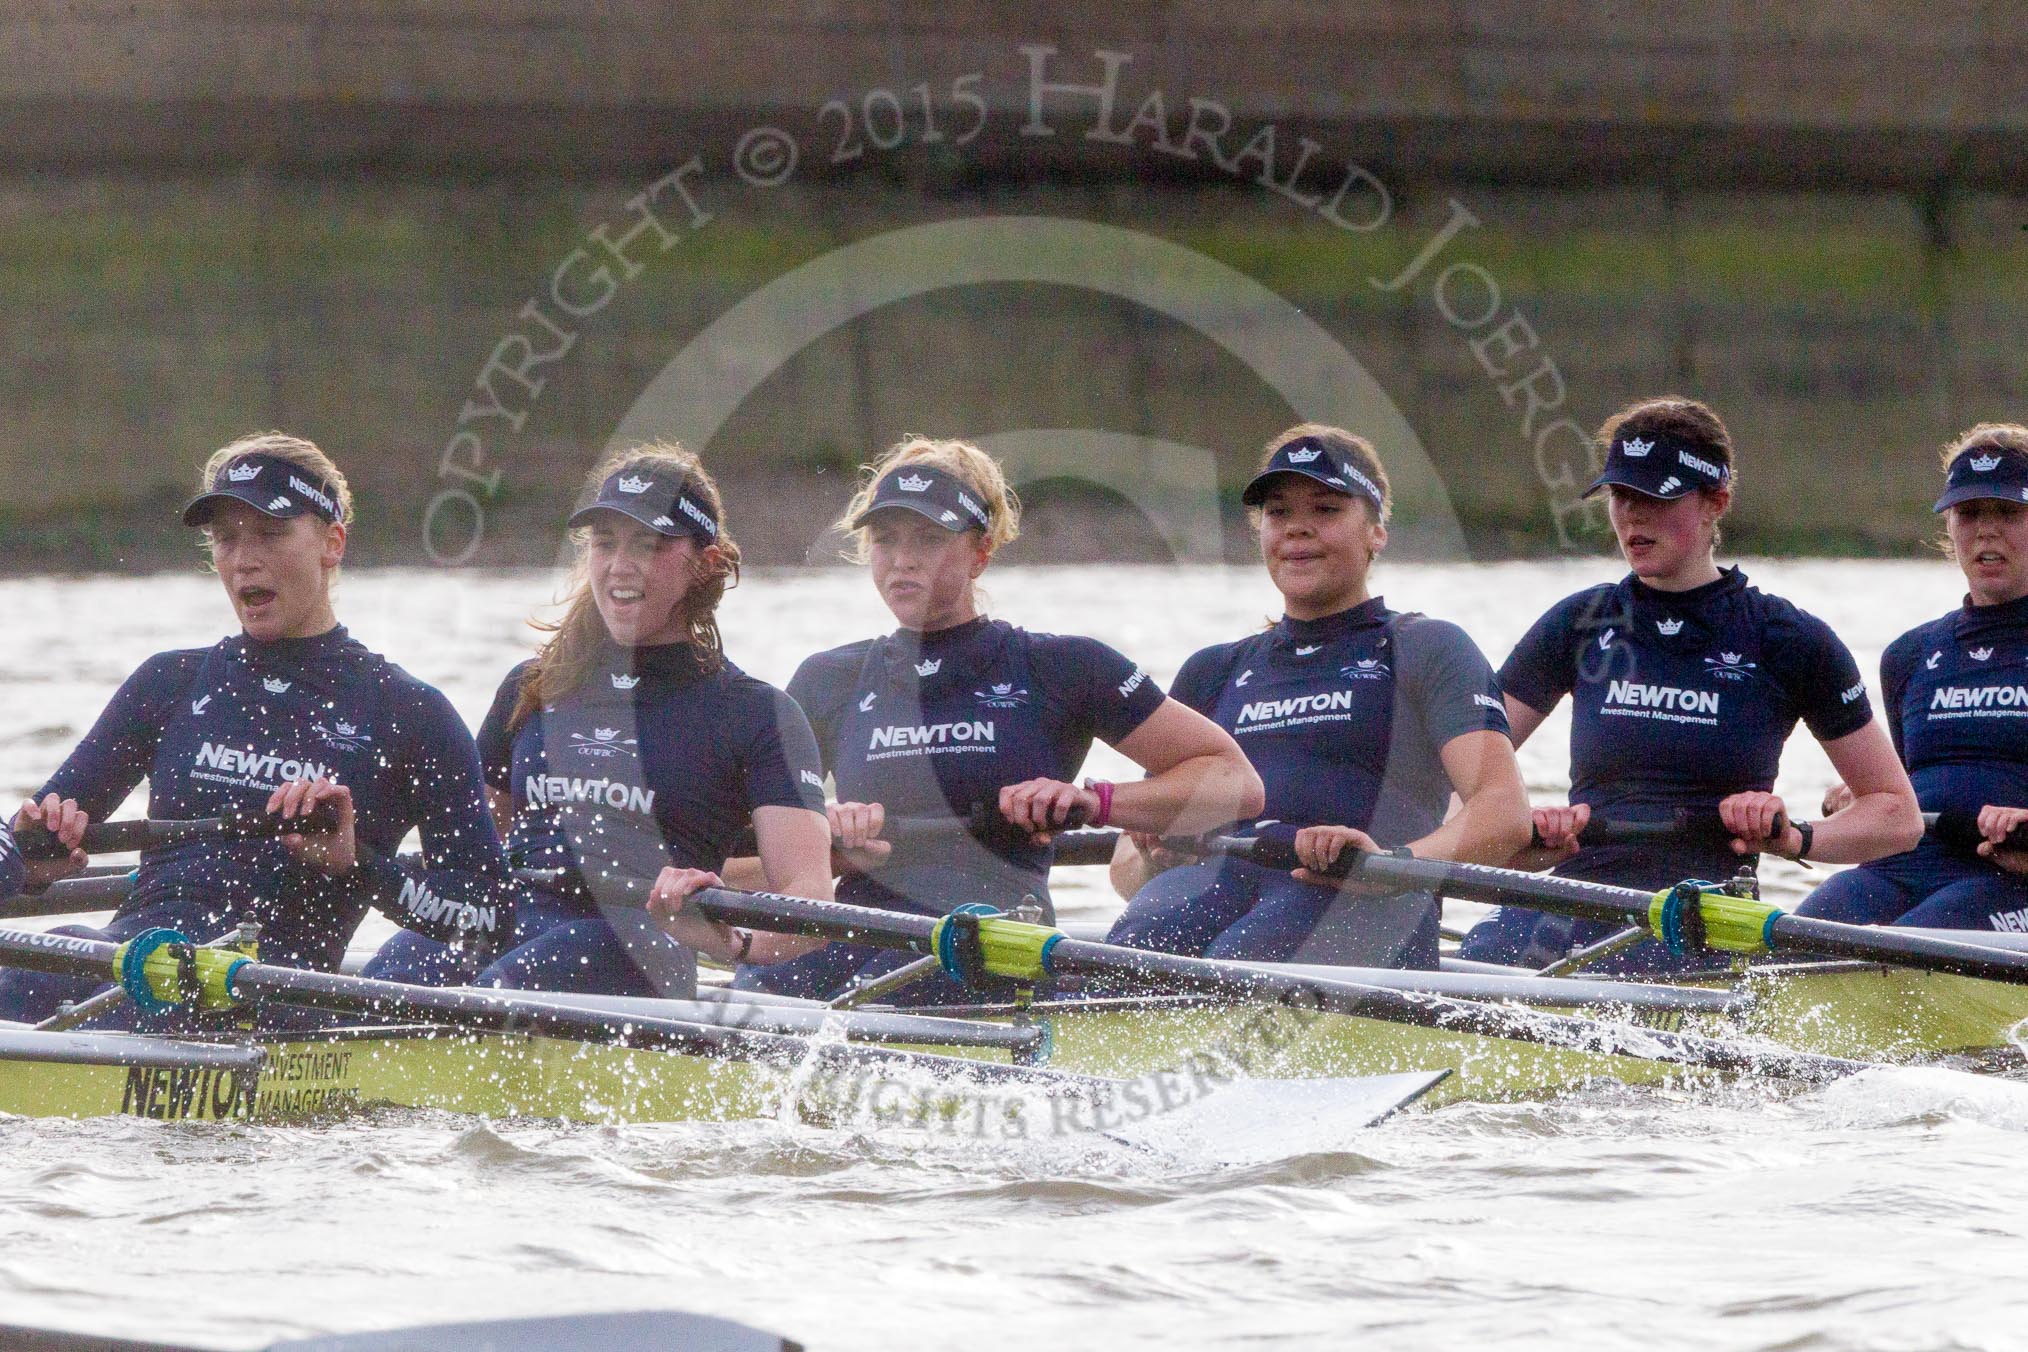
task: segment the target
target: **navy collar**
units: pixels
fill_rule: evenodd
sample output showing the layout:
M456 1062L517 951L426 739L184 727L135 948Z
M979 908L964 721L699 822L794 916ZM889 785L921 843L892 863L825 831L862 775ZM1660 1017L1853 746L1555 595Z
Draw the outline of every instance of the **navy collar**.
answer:
M1684 591L1666 591L1649 586L1630 572L1625 579L1637 604L1687 613L1699 611L1717 599L1733 595L1745 589L1748 581L1741 568L1736 565L1721 570L1718 579Z
M1319 618L1305 620L1283 616L1270 630L1276 647L1332 642L1348 636L1358 630L1383 624L1389 616L1383 597L1376 596L1354 606Z
M331 654L350 643L350 635L341 623L321 634L310 636L261 641L242 633L226 640L235 656L250 662L300 664Z
M604 663L610 671L673 681L689 681L704 673L700 653L691 642L684 641L655 645L623 647L608 640L605 645Z
M982 614L965 622L927 633L905 628L896 630L881 642L886 675L908 686L935 676L963 675L967 680L992 664L1000 645L988 641L997 623ZM934 663L933 669L924 672L920 667Z
M1968 593L1954 619L1953 631L1959 638L1970 638L1995 630L2008 630L2018 632L2028 627L2028 596L1989 606L1974 606Z

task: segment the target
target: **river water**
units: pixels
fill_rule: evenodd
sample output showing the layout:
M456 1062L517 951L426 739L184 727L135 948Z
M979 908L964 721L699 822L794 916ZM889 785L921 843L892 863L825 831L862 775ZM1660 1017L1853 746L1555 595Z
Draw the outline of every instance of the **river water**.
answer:
M2028 1264L2028 1085L1937 1071L1878 1072L1803 1093L1750 1084L1706 1091L1599 1089L1540 1104L1416 1111L1318 1148L1238 1169L1067 1141L996 1145L764 1122L595 1128L407 1113L309 1128L0 1119L0 1319L245 1348L276 1337L443 1320L615 1308L678 1307L750 1321L824 1349L1120 1347L1626 1347L1945 1349L2028 1347L2019 1277ZM56 764L122 678L151 651L212 642L230 622L215 581L192 576L0 580L11 640L0 653L0 794L15 802ZM1257 569L1000 570L988 576L992 612L1028 626L1104 637L1167 680L1195 647L1237 636L1275 612ZM501 675L534 641L523 621L555 592L553 574L351 573L341 585L340 614L359 636L442 688L475 724ZM878 631L886 618L863 575L843 570L753 574L726 602L727 648L750 672L781 683L806 653ZM1958 580L1946 564L1752 561L1749 575L1830 621L1875 683L1879 651L1898 632L1955 604ZM1385 566L1379 581L1392 604L1460 620L1496 662L1549 602L1611 572L1598 561ZM1560 800L1568 718L1557 717L1523 751L1537 801ZM1810 815L1831 771L1807 735L1791 744L1778 788ZM1096 871L1066 870L1057 896L1066 918L1102 918L1118 908ZM1771 896L1793 902L1811 878L1779 861L1763 871ZM1102 747L1089 770L1123 769Z

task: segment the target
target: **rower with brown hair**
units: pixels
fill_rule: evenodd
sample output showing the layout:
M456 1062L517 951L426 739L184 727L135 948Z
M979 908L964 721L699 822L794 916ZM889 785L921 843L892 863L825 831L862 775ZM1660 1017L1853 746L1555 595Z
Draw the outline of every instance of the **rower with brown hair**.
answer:
M738 579L740 559L715 481L696 457L674 444L650 443L612 453L588 475L568 527L575 552L574 578L564 613L537 657L512 669L478 733L488 792L516 868L555 875L528 889L513 949L477 975L478 984L612 994L686 996L694 990L697 951L728 961L791 957L814 946L805 940L731 930L692 913L664 925L643 908L717 881L717 870L750 825L758 840L761 871L772 890L819 899L830 898L829 842L817 752L806 718L782 692L744 673L726 658L717 623L717 605ZM412 935L397 935L376 957L367 975L428 984L469 980L477 964Z
M1716 414L1697 400L1668 396L1634 402L1607 419L1598 432L1605 467L1586 494L1610 490L1609 517L1629 572L1623 579L1581 591L1554 605L1523 637L1499 673L1515 744L1525 743L1565 695L1573 699L1569 806L1535 808L1534 825L1543 847L1522 855L1516 866L1552 867L1562 876L1645 889L1697 878L1721 883L1766 852L1853 864L1907 847L1920 832L1913 794L1873 713L1850 651L1821 620L1748 584L1739 568L1719 569L1713 555L1738 482L1731 436ZM1612 934L1610 925L1507 907L1472 929L1460 951L1464 958L1542 966ZM1813 828L1799 823L1773 788L1783 746L1800 720L1858 793L1851 807ZM1579 838L1594 815L1630 822L1668 820L1681 810L1713 812L1729 836L1582 846ZM1601 970L1666 970L1704 959L1650 941L1600 961Z
M1463 630L1449 622L1391 610L1368 590L1374 563L1387 542L1392 490L1373 445L1345 429L1311 423L1289 428L1271 440L1242 496L1256 528L1262 561L1283 602L1284 616L1262 633L1200 650L1186 662L1175 683L1176 697L1232 732L1266 783L1265 812L1284 829L1296 829L1293 845L1306 868L1292 874L1236 858L1188 862L1146 840L1123 839L1113 862L1113 884L1130 901L1109 942L1209 957L1349 963L1362 966L1434 968L1438 960L1439 908L1429 892L1356 896L1323 874L1347 848L1483 863L1501 862L1526 839L1526 797L1488 663ZM1462 807L1445 819L1453 791Z

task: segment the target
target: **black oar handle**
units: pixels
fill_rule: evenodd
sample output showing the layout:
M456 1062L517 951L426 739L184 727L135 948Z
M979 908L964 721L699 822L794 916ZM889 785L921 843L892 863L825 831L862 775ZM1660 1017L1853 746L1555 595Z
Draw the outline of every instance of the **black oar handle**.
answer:
M335 805L320 802L310 813L287 819L262 812L242 812L211 818L178 820L140 819L91 823L85 829L81 847L89 854L142 850L199 838L261 838L301 832L336 830L339 818ZM17 841L25 859L61 859L68 853L57 835L31 823L18 833Z
M1940 845L1975 854L1985 839L1977 824L1977 813L1962 810L1923 814L1927 831ZM2028 849L2028 822L2012 828L2005 840L2003 848Z
M1720 844L1734 839L1734 833L1726 827L1716 807L1679 807L1663 818L1651 820L1627 820L1593 816L1578 836L1581 845L1592 846L1662 842ZM1538 849L1546 847L1540 834L1531 825L1531 845ZM1777 836L1789 823L1784 815L1777 821Z

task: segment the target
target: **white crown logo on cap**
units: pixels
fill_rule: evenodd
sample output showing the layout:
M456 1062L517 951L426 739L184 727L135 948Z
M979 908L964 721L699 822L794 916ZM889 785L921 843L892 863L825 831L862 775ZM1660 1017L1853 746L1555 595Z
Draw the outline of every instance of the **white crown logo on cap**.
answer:
M1970 463L1973 470L1982 473L1988 473L1999 467L2001 461L2001 456L1996 455L1976 456L1971 459Z
M1654 449L1654 442L1638 438L1628 438L1622 444L1622 453L1629 458L1644 458Z
M257 478L260 472L260 465L250 462L227 469L226 477L230 482L239 483L247 482Z
M652 484L649 479L630 476L620 478L617 484L618 491L631 495L636 495L646 492Z
M1322 453L1320 449L1313 447L1287 452L1287 458L1290 464L1307 464L1314 461L1320 457Z
M900 478L896 481L897 487L902 491L916 493L926 491L931 485L931 481L925 477L913 475Z

